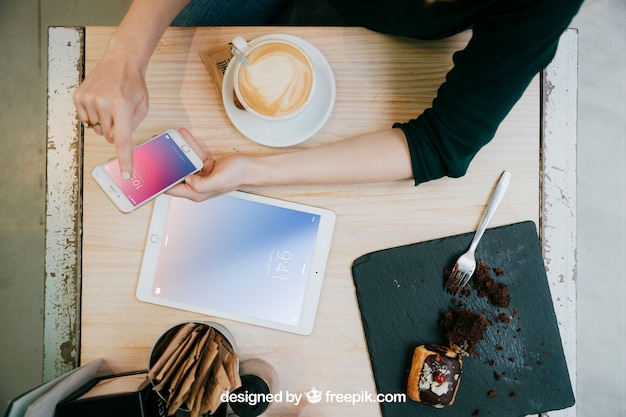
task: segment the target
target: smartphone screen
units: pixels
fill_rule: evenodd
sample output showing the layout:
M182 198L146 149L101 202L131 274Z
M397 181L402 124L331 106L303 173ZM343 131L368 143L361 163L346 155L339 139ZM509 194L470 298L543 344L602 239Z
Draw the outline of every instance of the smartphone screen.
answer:
M126 197L133 208L138 206L180 181L186 176L199 170L198 158L193 151L175 131L169 131L161 134L140 145L133 150L133 174L130 180L122 180L118 159L113 159L100 166L104 172L117 186L122 194ZM178 135L176 139L171 136Z

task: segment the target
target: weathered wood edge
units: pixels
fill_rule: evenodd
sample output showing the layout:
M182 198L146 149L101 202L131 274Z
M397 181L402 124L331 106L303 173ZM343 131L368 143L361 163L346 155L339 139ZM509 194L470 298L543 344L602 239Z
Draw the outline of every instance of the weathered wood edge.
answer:
M49 27L48 35L47 147L46 200L44 329L44 351L43 378L44 382L75 368L79 365L81 262L82 170L83 132L72 99L72 95L82 80L84 72L84 47L85 33L83 27Z
M543 255L572 385L576 393L576 336L577 239L576 235L577 155L577 114L578 30L569 29L562 35L555 58L542 73L541 87L542 105L542 123L541 194L540 232ZM576 417L576 406L563 410L550 412L550 417Z

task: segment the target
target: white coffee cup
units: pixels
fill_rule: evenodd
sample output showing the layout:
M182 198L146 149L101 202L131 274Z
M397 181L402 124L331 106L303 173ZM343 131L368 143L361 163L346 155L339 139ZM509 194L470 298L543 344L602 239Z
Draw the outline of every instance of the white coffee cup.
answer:
M237 98L244 108L251 113L264 119L273 120L282 120L294 117L302 112L310 102L314 92L316 80L314 68L310 58L304 50L292 41L279 37L266 37L248 42L240 36L232 40L233 49L236 59L234 70L234 90Z

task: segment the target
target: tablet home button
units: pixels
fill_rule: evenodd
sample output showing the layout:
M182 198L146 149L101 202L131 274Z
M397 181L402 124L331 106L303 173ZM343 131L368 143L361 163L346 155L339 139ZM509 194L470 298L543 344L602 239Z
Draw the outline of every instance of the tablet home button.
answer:
M150 241L153 243L157 243L159 239L159 236L155 234L154 234L150 236Z

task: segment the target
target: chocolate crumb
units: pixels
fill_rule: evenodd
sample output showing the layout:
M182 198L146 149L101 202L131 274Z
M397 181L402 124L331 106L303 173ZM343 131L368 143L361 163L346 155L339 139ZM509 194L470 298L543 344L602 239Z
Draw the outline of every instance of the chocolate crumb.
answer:
M451 303L456 306L461 307L465 306L465 302L462 300L460 300L455 297L456 298L452 298Z
M481 411L477 409L478 410L476 410L470 415L473 417L479 417L481 413Z
M501 313L497 316L496 316L494 320L497 322L506 323L508 324L509 323L512 321L512 317L508 315L505 313Z
M446 312L440 322L444 330L444 335L449 342L456 345L468 353L474 356L480 356L476 350L476 344L482 339L489 323L483 314L476 313L466 309L460 309Z
M514 391L512 391L509 393L509 397L512 398L516 397L517 395L518 394Z
M479 261L473 276L472 282L472 286L477 292L480 297L487 297L489 302L494 305L500 307L508 307L510 300L510 296L507 284L498 283L491 275L489 267L483 262Z
M498 381L500 381L502 379L502 375L495 371L494 372L494 378Z
M494 390L490 390L487 394L488 397L493 398L497 397L497 392Z
M451 270L447 268L444 268L443 272L444 282L444 286L445 290L452 294L455 294L459 292L460 288L452 278L450 275L451 274Z

